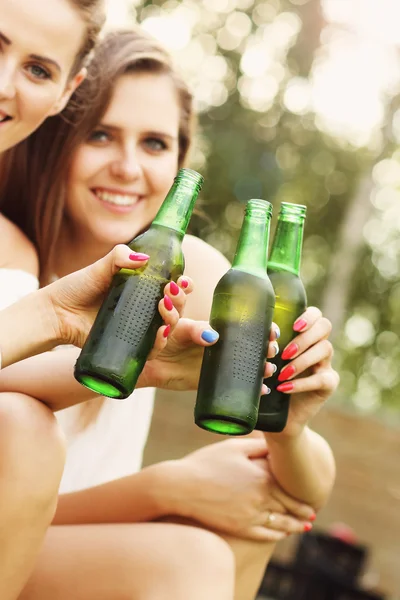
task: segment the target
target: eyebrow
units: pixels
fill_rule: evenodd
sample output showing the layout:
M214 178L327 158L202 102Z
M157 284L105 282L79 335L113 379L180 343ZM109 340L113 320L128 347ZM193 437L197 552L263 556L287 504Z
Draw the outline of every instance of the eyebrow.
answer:
M45 63L48 65L52 65L58 72L61 72L61 68L59 64L54 60L50 58L35 54L30 54L29 57L30 58L37 61ZM7 37L0 31L0 39L7 45L12 45L12 44L11 40Z
M5 44L10 45L11 45L11 40L5 36L1 31L0 33L0 38Z
M156 137L161 137L169 139L173 141L178 139L178 136L174 136L170 134L162 132L154 131L149 131L145 134ZM122 130L124 128L114 125L108 124L104 122L100 122L97 127L103 127L103 128L118 132Z

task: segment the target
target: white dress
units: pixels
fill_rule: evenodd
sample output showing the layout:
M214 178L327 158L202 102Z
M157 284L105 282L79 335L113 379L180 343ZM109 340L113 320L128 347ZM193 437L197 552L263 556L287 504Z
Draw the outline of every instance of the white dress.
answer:
M137 472L141 467L143 453L149 430L152 416L155 392L155 388L142 388L134 391L128 399L122 400L105 399L95 421L83 429L80 427L81 405L75 406L59 411L55 415L67 438L67 456L65 468L60 488L60 493L79 490ZM38 280L32 275L24 271L15 269L0 269L0 311L38 288ZM63 352L63 346L57 350Z

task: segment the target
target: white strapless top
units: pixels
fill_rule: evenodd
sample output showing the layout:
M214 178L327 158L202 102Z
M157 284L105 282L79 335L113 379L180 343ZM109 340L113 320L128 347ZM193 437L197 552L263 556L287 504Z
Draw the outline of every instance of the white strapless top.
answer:
M143 453L150 426L153 409L155 392L155 388L143 388L134 391L128 399L122 400L105 399L95 421L82 430L80 426L82 407L78 405L59 411L55 415L67 438L67 455L66 464L60 488L60 494L89 487L137 472L141 467ZM22 270L0 269L0 310L5 308L38 288L38 280L32 275ZM63 346L57 350L63 352Z

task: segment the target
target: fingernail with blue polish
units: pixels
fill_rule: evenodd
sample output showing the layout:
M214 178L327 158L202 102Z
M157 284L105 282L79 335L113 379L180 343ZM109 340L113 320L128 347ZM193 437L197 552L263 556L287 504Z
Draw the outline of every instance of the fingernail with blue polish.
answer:
M219 338L219 334L216 331L212 330L206 330L201 334L201 338L208 343L210 343L214 342Z

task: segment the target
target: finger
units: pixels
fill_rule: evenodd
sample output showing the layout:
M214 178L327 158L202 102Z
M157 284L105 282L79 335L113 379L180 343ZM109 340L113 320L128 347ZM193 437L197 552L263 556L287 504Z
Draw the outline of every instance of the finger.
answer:
M170 325L164 325L159 328L157 332L156 338L152 349L147 358L147 360L151 360L155 359L160 352L164 349L167 344L169 334L171 329Z
M332 326L329 320L324 317L319 317L311 327L293 339L283 350L281 356L283 360L291 360L296 357L316 343L323 339L327 339L330 335Z
M308 330L322 315L321 311L316 307L311 306L307 308L305 312L296 319L293 326L293 330L297 332L302 332Z
M165 296L169 297L173 305L177 310L179 315L182 315L185 307L186 301L186 294L182 288L178 284L172 281L165 286L164 291Z
M323 396L327 396L327 397L333 393L337 387L339 382L339 376L337 372L331 368L327 369L325 368L321 368L314 374L304 378L299 378L279 384L276 389L281 392L294 394L313 391L314 392L318 391Z
M330 362L333 355L333 348L331 343L326 339L320 341L304 352L282 369L278 376L278 381L282 382L289 380L310 368L315 366L323 361L326 366L330 365Z
M279 339L280 335L280 329L278 325L274 322L273 321L271 326L270 333L270 341L272 342Z
M88 267L89 272L89 276L93 277L96 281L104 281L107 288L110 285L112 277L121 269L126 269L133 270L141 267L146 264L149 257L147 255L135 253L127 246L122 244L118 244L104 257Z
M179 287L181 287L185 294L188 295L192 292L194 288L193 281L190 277L186 276L182 276L178 278L177 283Z
M177 343L181 345L191 346L193 342L197 345L204 346L206 347L215 344L219 338L218 332L213 329L207 321L198 321L186 318L180 318L179 325L174 332L174 337Z
M292 516L285 514L267 512L260 513L260 524L269 530L280 531L287 533L303 533L312 529L312 523L298 519Z
M279 346L277 341L275 339L273 342L269 342L267 352L267 358L274 358L279 352Z
M171 330L173 330L177 324L179 320L179 313L173 304L171 298L166 294L159 302L158 306L159 312L165 324L171 326Z
M235 535L246 539L250 539L255 541L266 542L277 542L283 539L287 536L286 532L269 529L265 527L261 526L252 526L242 532L235 532Z
M300 502L288 495L281 489L277 486L274 486L271 492L273 498L277 501L284 507L284 511L279 510L278 512L287 512L292 516L305 521L312 522L315 520L316 516L314 509L310 506L306 504Z
M266 378L271 377L277 370L277 366L274 364L270 362L266 361L264 368L264 376L262 377Z

